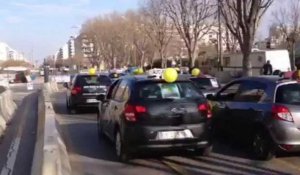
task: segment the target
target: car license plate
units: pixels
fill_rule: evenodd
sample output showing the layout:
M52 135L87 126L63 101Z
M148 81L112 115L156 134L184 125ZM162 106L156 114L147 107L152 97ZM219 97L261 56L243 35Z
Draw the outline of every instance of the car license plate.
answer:
M168 131L158 132L156 139L159 140L171 140L180 139L193 138L193 135L191 131L189 130L184 130L182 131Z
M99 101L95 99L87 99L87 103L98 103Z

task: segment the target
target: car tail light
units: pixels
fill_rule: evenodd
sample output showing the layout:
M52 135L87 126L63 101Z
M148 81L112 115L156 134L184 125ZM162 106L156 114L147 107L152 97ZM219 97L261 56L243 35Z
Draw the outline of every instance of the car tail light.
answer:
M274 119L286 121L290 122L294 122L293 118L288 108L284 106L280 105L274 105L272 108L272 114Z
M71 90L71 94L74 95L80 94L82 92L82 88L80 87L75 87Z
M137 119L138 114L145 113L147 111L146 107L138 105L131 105L127 104L124 111L124 114L127 121L135 122Z
M205 103L206 104L200 104L198 107L199 111L203 113L208 117L206 118L211 118L212 117L212 113L211 108L209 104Z

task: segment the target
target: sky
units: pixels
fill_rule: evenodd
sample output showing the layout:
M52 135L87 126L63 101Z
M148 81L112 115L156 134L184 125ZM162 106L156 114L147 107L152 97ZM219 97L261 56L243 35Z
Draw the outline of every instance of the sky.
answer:
M31 61L41 60L48 55L55 54L56 51L66 43L69 37L79 32L81 24L88 19L95 16L108 13L115 11L122 12L131 9L137 9L140 0L0 0L0 41L8 43L11 47L24 54ZM260 32L259 37L265 37L267 34L267 29L270 24L271 17L270 12L268 12L259 31ZM272 7L270 11L275 8Z
M138 7L138 0L0 0L0 42L5 42L13 48L22 53L24 53L29 60L34 61L38 59L41 60L48 55L53 54L67 41L70 36L79 32L82 23L89 18L99 15L116 11L120 12L125 11L128 9L134 9Z

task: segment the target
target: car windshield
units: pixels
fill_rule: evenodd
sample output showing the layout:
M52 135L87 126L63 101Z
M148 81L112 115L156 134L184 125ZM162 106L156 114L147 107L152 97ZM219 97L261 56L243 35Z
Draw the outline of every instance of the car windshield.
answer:
M295 105L299 105L300 103L300 84L297 83L296 85L296 83L294 84L283 85L278 88L276 94L276 103L288 104Z
M215 88L219 88L219 85L216 79L212 78L194 78L190 79L196 84L196 86L200 87L202 89Z
M204 98L203 96L192 83L188 82L165 83L164 83L153 82L151 83L142 84L140 88L139 89L139 97L145 99L151 100L172 99L187 99Z

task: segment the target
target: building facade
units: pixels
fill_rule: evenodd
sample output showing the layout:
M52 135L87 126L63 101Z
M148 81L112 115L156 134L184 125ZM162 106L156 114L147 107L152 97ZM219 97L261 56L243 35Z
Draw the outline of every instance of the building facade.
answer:
M59 49L55 55L55 60L59 59L68 60L69 65L79 65L85 67L90 67L91 65L90 60L93 58L95 51L94 43L87 35L83 34L79 34L81 35L75 37L71 36L69 40Z
M3 42L0 42L0 61L14 60L21 61L26 61L25 57L24 57L23 53L20 53L14 49L13 49L7 44Z

